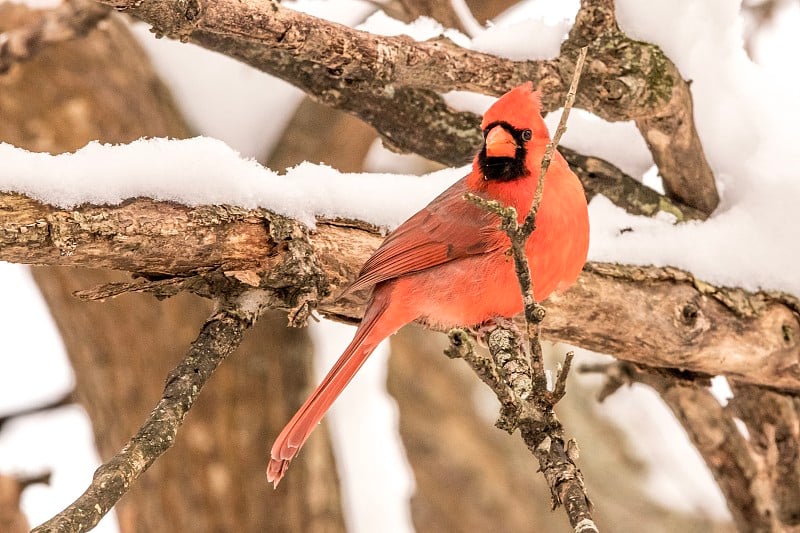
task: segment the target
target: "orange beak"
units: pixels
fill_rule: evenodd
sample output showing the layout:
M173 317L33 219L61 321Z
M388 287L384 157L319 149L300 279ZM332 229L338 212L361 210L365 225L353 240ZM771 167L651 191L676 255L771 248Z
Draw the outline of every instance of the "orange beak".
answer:
M516 154L517 145L515 140L509 132L501 125L497 125L490 130L486 138L486 153L487 157L503 157L514 158Z

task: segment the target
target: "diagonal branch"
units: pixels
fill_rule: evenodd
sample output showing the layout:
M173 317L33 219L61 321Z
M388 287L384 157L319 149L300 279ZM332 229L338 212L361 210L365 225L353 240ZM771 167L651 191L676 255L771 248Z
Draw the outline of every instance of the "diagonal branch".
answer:
M555 405L564 396L566 379L573 355L568 353L563 368L558 374L552 391L548 389L540 339L541 325L546 310L535 300L533 281L525 247L536 226L536 218L542 198L545 178L559 141L566 128L566 123L574 101L587 51L585 46L580 52L559 123L552 141L548 143L542 158L536 189L529 212L520 219L515 209L470 193L465 194L465 199L497 215L501 221L500 229L507 234L522 297L528 344L527 352L522 346L520 331L512 324L503 325L501 319L494 319L499 325L485 337L495 366L488 368L500 381L482 375L483 367L473 366L474 370L494 391L501 403L501 415L497 425L511 433L519 427L521 437L537 460L551 491L553 507L563 505L570 522L576 532L598 532L592 517L592 508L581 473L575 463L577 455L568 453L570 447L576 450L578 446L572 441L565 444L563 427L554 412ZM451 342L460 336L450 333Z
M90 485L80 497L61 513L34 529L33 533L62 533L91 530L130 488L137 478L151 466L153 462L173 445L177 432L203 387L216 369L239 346L244 331L254 323L264 308L264 291L246 291L234 297L227 298L221 306L204 324L197 338L190 347L186 356L168 376L162 397L135 436L112 458L97 469Z
M708 388L710 384L709 378L685 373L659 371L623 362L608 365L586 366L580 369L584 372L603 372L609 377L601 395L601 400L621 386L633 383L642 383L654 389L670 409L686 431L690 440L703 458L726 499L729 508L739 531L756 532L776 531L772 522L770 496L765 490L764 472L754 460L747 440L739 431L730 412L723 408Z
M101 0L105 4L127 12L154 26L156 34L191 42L225 54L292 83L322 103L350 112L371 124L396 149L413 151L446 164L466 163L481 140L475 127L464 115L451 112L436 93L462 89L496 96L524 81L532 80L543 93L544 108L551 111L562 104L580 47L587 45L593 60L589 66L576 105L610 121L635 120L650 147L671 196L709 215L718 202L715 184L694 126L689 89L672 62L656 46L628 39L616 26L612 1L584 0L572 31L558 58L544 61L512 61L458 47L444 38L419 43L405 36L383 37L352 29L285 8L279 2L245 3L229 0L211 2L168 0Z

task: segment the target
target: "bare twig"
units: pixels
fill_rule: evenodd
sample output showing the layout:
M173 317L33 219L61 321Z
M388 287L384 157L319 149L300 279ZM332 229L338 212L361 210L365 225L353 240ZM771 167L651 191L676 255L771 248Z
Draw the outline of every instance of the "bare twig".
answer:
M50 410L74 403L73 391L71 391L53 401L40 405L20 410L4 415L0 419L0 432L3 428L10 420L17 418Z
M136 435L112 458L98 468L89 487L75 502L51 519L34 529L34 533L61 533L87 531L93 528L99 521L131 487L137 478L151 466L153 462L173 445L178 430L204 385L216 369L240 344L244 330L251 326L264 308L264 292L255 290L242 293L235 297L225 298L219 309L205 322L197 338L190 347L186 356L168 376L162 397Z
M553 401L556 402L560 401L564 396L566 392L566 384L567 378L571 369L572 362L574 358L575 352L570 350L565 355L563 365L559 365L552 393Z
M523 236L528 237L534 232L535 223L535 218L541 202L543 192L545 176L548 170L557 147L563 134L565 133L567 121L571 110L574 104L578 86L581 76L588 50L587 45L580 49L576 63L572 80L565 101L562 113L556 130L551 141L547 145L545 152L542 158L539 178L535 196L529 212L524 222L522 229Z
M109 7L98 4L90 0L67 0L57 7L44 13L36 24L0 33L0 74L5 73L13 64L31 59L40 50L48 45L82 37L95 28L99 22L106 18L111 11Z

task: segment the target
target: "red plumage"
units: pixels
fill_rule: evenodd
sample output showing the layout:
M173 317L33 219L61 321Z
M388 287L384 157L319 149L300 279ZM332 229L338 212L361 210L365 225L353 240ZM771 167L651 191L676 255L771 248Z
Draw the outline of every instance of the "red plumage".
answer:
M392 232L364 266L350 291L375 286L364 316L353 340L323 381L281 432L273 446L267 473L268 479L277 486L290 462L329 408L378 343L406 324L416 320L442 327L468 326L480 324L497 317L510 317L522 311L522 300L512 261L506 254L509 247L508 237L500 230L498 217L463 199L464 193L471 192L516 208L520 223L529 211L536 191L540 165L550 135L541 117L539 96L528 83L507 92L486 112L482 123L487 142L475 159L472 171ZM583 188L562 157L556 152L545 178L542 200L537 214L536 229L526 245L526 253L531 265L535 296L540 302L557 289L566 288L576 280L586 260L589 238L588 212Z

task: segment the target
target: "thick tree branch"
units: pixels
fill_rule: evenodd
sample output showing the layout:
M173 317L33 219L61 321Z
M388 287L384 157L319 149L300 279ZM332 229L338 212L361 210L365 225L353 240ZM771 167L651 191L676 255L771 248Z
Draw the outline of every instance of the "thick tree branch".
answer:
M672 200L643 185L638 181L627 175L618 168L606 161L599 158L583 155L563 146L558 146L559 151L582 182L588 201L597 194L605 196L615 204L630 213L636 215L653 216L659 212L667 213L675 216L678 222L683 222L689 220L701 220L707 217L700 211Z
M66 509L45 523L35 528L34 533L61 533L85 531L93 528L99 521L130 488L137 478L151 466L153 462L173 445L178 430L201 390L216 369L240 344L244 330L251 326L263 310L265 303L263 291L247 291L229 299L207 320L186 356L168 376L162 397L136 435L109 461L98 468L90 485L82 495Z
M581 94L594 103L588 104L579 98L576 104L608 120L634 120L650 149L669 196L710 215L719 202L713 174L707 161L693 119L693 104L689 85L682 77L674 63L657 46L629 39L617 26L613 0L583 0L568 40L562 45L562 58L578 47L591 43L590 56L593 60L586 73L586 86L581 88Z
M225 275L267 289L272 297L271 306L308 312L307 302L333 318L354 321L360 316L365 294L336 298L354 279L361 266L382 240L377 228L354 221L320 220L312 233L297 222L265 211L219 206L189 207L146 199L133 199L120 206L86 206L73 210L59 210L17 194L0 194L0 260L19 263L113 268L143 275L152 282L160 281L168 287L173 283L203 294L203 285ZM791 295L715 287L677 269L595 263L587 266L577 284L565 293L552 295L548 301L548 316L543 325L543 336L651 366L686 369L701 373L726 375L739 381L800 392L800 304ZM170 295L180 289L175 288L155 294Z
M278 2L246 3L229 0L209 2L102 0L105 4L130 13L153 26L156 34L189 41L238 59L296 85L321 102L348 111L370 123L397 149L412 151L450 165L468 161L479 141L474 124L447 108L436 93L463 89L497 96L524 81L532 80L542 91L545 110L553 110L562 104L579 46L588 45L591 59L576 105L609 120L636 120L654 155L668 190L674 197L708 215L718 202L714 181L695 130L688 87L675 67L658 47L629 39L616 27L612 2L584 0L575 25L558 58L545 61L511 61L463 49L443 38L419 43L405 36L379 37L284 8Z

